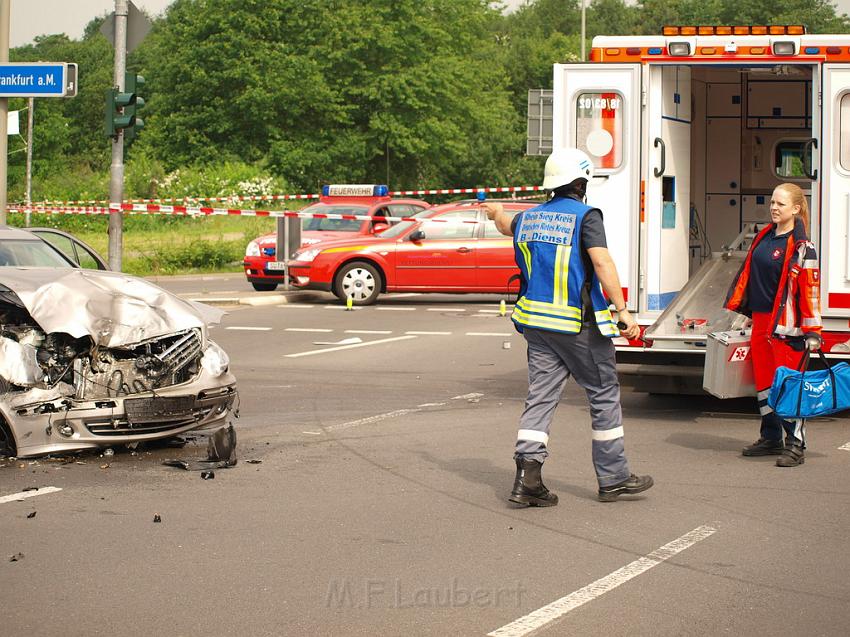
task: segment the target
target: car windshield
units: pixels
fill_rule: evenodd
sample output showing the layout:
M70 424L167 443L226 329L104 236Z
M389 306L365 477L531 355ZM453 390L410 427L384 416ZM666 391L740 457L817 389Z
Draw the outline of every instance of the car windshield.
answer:
M392 238L400 236L410 229L417 222L411 221L402 221L384 231L379 235L383 238Z
M3 240L0 244L0 266L23 267L74 267L72 263L65 259L53 248L41 240L12 240Z
M302 220L302 231L327 231L350 232L359 232L363 220L330 219L322 218L307 218ZM304 209L302 212L342 215L367 215L369 208L364 206L348 205L338 205L330 206L323 204L315 204Z

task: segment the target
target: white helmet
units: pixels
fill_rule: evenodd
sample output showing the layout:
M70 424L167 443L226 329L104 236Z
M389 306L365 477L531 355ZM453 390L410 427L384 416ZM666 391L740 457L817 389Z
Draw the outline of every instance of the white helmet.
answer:
M554 151L548 158L545 165L544 173L543 188L550 190L567 185L578 179L590 180L593 176L594 166L587 154L575 148L563 148Z

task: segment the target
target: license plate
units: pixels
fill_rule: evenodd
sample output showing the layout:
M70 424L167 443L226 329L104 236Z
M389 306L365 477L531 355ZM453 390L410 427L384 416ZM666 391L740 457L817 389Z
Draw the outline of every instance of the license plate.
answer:
M178 396L174 397L161 397L128 399L124 400L124 408L129 422L135 424L159 422L182 418L191 415L195 400L195 396Z
M273 261L266 264L266 269L272 271L284 271L286 268L286 263L278 261Z

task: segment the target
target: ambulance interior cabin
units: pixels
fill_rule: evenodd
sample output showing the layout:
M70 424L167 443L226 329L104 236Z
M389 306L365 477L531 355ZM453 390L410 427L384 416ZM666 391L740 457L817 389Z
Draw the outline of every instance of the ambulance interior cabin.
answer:
M664 310L646 334L654 337L698 335L738 328L741 316L721 309L727 289L738 270L755 231L770 222L769 204L774 187L783 182L798 183L811 202L813 135L812 90L813 65L772 64L760 66L666 66L661 69L660 89L663 106L661 137L666 143L667 166L661 186L662 218L667 207L689 209L687 228L680 228L661 243L663 270L677 271L680 282L688 274L682 290L657 309Z

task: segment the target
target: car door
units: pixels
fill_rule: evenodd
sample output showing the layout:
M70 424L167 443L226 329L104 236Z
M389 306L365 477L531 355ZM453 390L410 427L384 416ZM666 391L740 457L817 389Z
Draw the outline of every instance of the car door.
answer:
M476 287L482 291L503 293L517 291L519 287L519 276L520 272L515 260L512 238L502 234L497 229L494 221L485 219L482 212L482 217L479 230L481 234L476 251L477 262L476 277ZM520 211L506 208L506 212L515 215Z
M396 251L396 285L401 288L443 290L474 290L476 282L476 239L478 209L454 210L424 220L398 244ZM417 239L410 239L421 232L424 236Z

